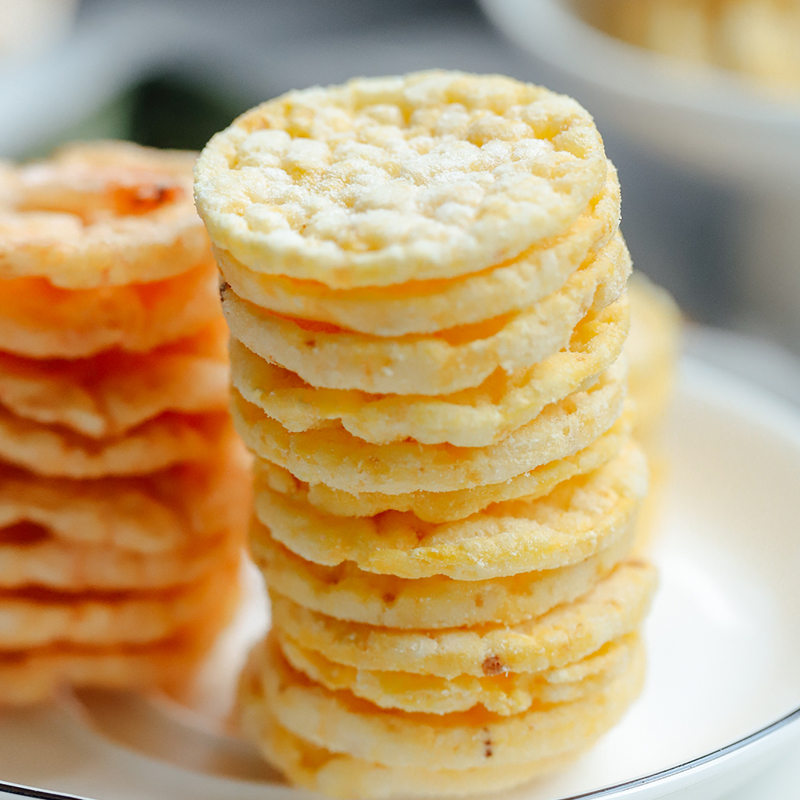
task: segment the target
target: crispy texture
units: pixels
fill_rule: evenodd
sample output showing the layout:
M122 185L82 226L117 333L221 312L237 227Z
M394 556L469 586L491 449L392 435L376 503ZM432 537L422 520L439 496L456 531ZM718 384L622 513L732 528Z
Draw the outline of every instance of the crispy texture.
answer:
M578 453L543 465L502 482L447 492L430 492L420 491L393 495L377 492L350 493L320 484L307 485L309 503L319 510L339 516L352 517L372 516L389 510L410 511L423 521L437 523L462 519L485 508L491 504L525 497L534 498L547 494L558 484L575 476L586 474L606 463L618 453L630 436L632 414L628 408L611 428ZM286 469L257 458L255 466L256 476L282 493L291 493L303 486Z
M83 358L114 348L135 352L145 352L159 346L196 333L219 317L218 285L213 263L207 262L174 277L152 283L70 290L56 287L43 278L18 278L0 282L0 350L31 358Z
M656 569L642 561L623 561L610 575L577 601L556 608L541 617L512 626L496 625L429 631L407 631L340 621L303 608L280 595L271 594L273 626L304 647L319 652L331 661L367 670L397 671L451 678L461 675L481 676L509 672L537 672L579 661L608 643L637 629L647 613L656 583Z
M324 427L329 420L339 420L346 432L377 445L411 438L423 444L448 443L463 447L477 447L495 444L512 431L531 421L548 405L586 387L618 358L624 345L628 327L628 302L623 298L597 313L590 312L576 327L567 347L537 364L509 375L500 370L494 373L478 387L439 397L376 395L350 390L316 389L289 371L268 363L232 338L230 345L232 383L245 400L257 406L292 433Z
M501 716L476 708L466 712L436 715L380 709L344 691L332 692L310 681L288 664L275 644L269 643L262 655L267 664L260 672L265 698L279 723L294 734L320 747L368 761L398 767L421 767L431 769L468 769L487 765L520 764L554 757L580 749L616 723L642 688L644 674L644 651L638 650L628 668L595 692L572 702L533 707L517 715Z
M585 260L607 243L617 230L619 220L620 192L615 170L609 163L609 176L604 189L565 234L540 242L509 261L480 272L450 280L413 281L388 287L369 287L341 290L333 289L315 281L300 281L278 275L268 275L248 269L224 250L213 248L223 277L237 295L262 308L284 316L324 322L362 333L384 336L430 333L495 317L532 305L558 289Z
M301 492L293 498L258 486L256 497L256 514L268 530L255 524L250 531L255 553L270 536L306 560L332 568L349 561L362 570L414 580L441 574L455 580L478 581L575 564L616 543L634 523L639 506L647 488L647 467L641 450L631 441L618 457L587 476L578 476L558 485L546 497L501 502L462 520L439 524L425 523L409 513L390 512L371 518L339 518L319 512L303 501Z
M113 475L134 475L159 470L182 461L198 461L209 457L222 440L231 435L228 417L223 411L192 415L167 412L140 425L122 436L101 440L85 437L67 429L44 425L17 417L0 407L0 456L6 461L44 475L75 478L95 478Z
M37 526L69 546L85 546L128 551L134 554L153 555L202 546L201 542L225 530L245 531L250 510L249 459L238 439L232 437L221 442L204 462L180 464L142 477L110 477L93 480L75 480L41 477L4 465L0 470L0 541L4 539L3 530L20 524Z
M239 600L239 589L233 581L205 610L203 615L168 639L137 645L90 646L62 643L14 652L0 652L0 705L25 705L47 700L63 684L81 687L146 690L160 689L178 697L186 693L203 660L222 629L228 624Z
M293 372L312 386L333 389L353 389L373 393L436 395L447 394L478 386L499 368L509 374L539 362L568 345L576 324L591 310L600 311L621 295L631 269L630 257L621 238L614 238L590 263L574 273L561 288L531 307L486 321L425 336L382 338L333 329L318 323L299 321L273 315L237 297L230 288L223 288L223 310L233 336L256 354Z
M246 673L241 681L239 695L240 721L245 735L256 744L266 760L282 771L293 784L334 797L371 799L407 797L465 796L507 789L566 767L582 750L557 758L512 765L481 767L462 770L435 770L409 767L393 768L334 753L306 742L280 726L271 713L264 699L261 683Z
M46 424L62 425L89 437L100 438L116 436L166 411L200 412L226 408L228 400L228 371L225 354L227 330L221 318L194 336L162 347L145 354L132 354L121 351L113 351L82 360L32 360L0 352L0 403L18 416Z
M577 663L536 673L512 673L478 677L463 675L449 679L408 673L364 670L331 662L319 653L301 647L284 635L278 636L278 643L284 656L291 665L310 679L332 691L345 690L381 708L392 708L412 713L447 714L466 711L479 706L492 713L504 716L522 713L533 705L570 702L592 694L625 671L635 650L643 646L635 632L609 643Z
M193 542L191 546L155 554L137 552L109 546L84 545L58 539L37 526L21 524L11 529L0 530L0 589L39 587L66 592L141 590L164 589L194 582L214 569L218 563L233 560L241 551L244 544L243 529L235 529Z
M59 288L80 290L166 280L210 259L209 242L193 206L191 184L195 153L167 152L120 142L98 142L67 145L49 160L14 168L8 167L0 177L4 199L0 213L0 279L43 278Z
M616 541L580 562L552 570L523 573L511 576L473 581L457 581L441 576L409 580L363 572L347 561L338 567L325 567L304 561L271 539L263 528L251 540L251 554L271 590L287 597L297 604L339 619L392 628L417 629L447 628L492 623L514 624L542 615L558 605L571 602L585 594L627 555L633 542L634 525L630 525Z
M217 563L217 568L191 584L148 592L134 591L112 592L59 592L36 588L0 592L0 651L14 651L66 642L83 645L106 646L154 642L174 635L182 628L200 618L217 602L224 602L225 596L237 586L239 559L238 554L226 563Z
M422 490L439 492L497 483L530 471L543 464L570 456L584 448L612 426L620 415L624 402L626 365L619 360L589 388L547 407L532 421L512 433L497 445L480 448L458 448L448 444L425 445L414 442L398 442L385 445L372 445L354 437L339 426L333 425L320 430L290 433L257 407L248 403L234 390L232 400L232 414L235 426L247 446L257 455L287 469L299 479L311 483L319 482L349 492L382 492L397 494Z
M534 242L566 231L606 183L607 165L601 139L588 113L571 99L508 78L435 71L397 77L355 79L342 86L291 92L246 112L206 145L196 165L195 199L213 242L252 270L319 281L333 287L385 285L475 272L517 255Z

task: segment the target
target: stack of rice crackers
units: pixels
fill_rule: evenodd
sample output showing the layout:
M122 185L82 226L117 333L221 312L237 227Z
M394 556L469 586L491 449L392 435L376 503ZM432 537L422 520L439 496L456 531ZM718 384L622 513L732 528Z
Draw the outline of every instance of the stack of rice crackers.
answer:
M232 429L228 414L227 332L220 313L214 261L190 195L194 154L156 152L116 142L70 146L47 162L0 166L0 703L28 703L44 698L60 684L177 689L185 683L238 602L238 570L248 502L247 458Z
M656 539L670 473L670 462L665 441L667 418L674 392L681 341L682 321L680 311L671 295L640 272L636 272L628 282L628 292L631 309L631 323L625 351L629 366L628 395L633 401L634 413L633 435L645 450L650 471L649 490L638 516L635 551L647 552Z
M291 93L249 111L211 140L198 161L194 193L222 274L223 309L230 325L234 422L256 459L255 511L249 544L269 586L274 627L252 653L239 687L243 728L292 782L335 796L458 795L507 788L568 763L618 721L643 686L644 658L639 632L656 584L654 568L628 556L648 478L646 459L632 436L623 351L630 319L625 287L632 264L619 230L619 186L592 120L575 101L511 79L434 71Z

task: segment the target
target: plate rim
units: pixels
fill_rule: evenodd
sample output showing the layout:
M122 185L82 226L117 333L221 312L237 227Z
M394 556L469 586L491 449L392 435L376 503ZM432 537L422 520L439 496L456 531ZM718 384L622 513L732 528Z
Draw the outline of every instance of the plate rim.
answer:
M689 761L644 776L580 794L566 796L557 800L591 800L613 796L622 796L621 793L636 789L686 773L720 760L729 755L752 745L800 720L800 705L795 710L758 730L729 744Z
M599 800L653 784L697 769L720 760L727 756L751 746L771 735L790 726L800 720L800 705L795 710L758 730L729 744L689 761L644 776L576 795L564 796L558 800ZM85 796L59 792L0 780L0 791L6 794L40 800L91 800Z

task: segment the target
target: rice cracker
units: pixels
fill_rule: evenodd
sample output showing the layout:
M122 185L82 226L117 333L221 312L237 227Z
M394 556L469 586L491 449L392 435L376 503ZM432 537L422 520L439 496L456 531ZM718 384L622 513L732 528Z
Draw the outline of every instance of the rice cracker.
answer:
M574 101L541 88L499 76L478 76L455 72L431 71L396 77L355 79L342 86L291 92L248 111L206 145L197 162L195 188L197 208L214 243L252 270L317 281L333 287L373 286L455 276L478 271L518 255L536 241L565 232L606 183L607 165L601 139L589 115Z

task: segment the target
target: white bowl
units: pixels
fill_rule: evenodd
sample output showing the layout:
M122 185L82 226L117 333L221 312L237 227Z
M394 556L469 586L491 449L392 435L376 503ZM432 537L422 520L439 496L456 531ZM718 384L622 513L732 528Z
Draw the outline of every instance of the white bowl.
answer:
M714 68L687 68L674 60L625 43L596 30L579 18L566 0L478 0L490 19L513 41L556 72L570 84L569 88L608 124L627 132L631 137L704 172L774 185L790 182L800 188L800 106L780 103L756 92L736 76Z

